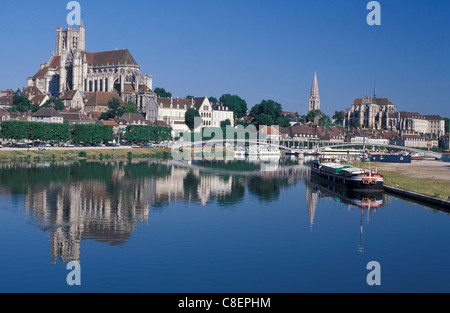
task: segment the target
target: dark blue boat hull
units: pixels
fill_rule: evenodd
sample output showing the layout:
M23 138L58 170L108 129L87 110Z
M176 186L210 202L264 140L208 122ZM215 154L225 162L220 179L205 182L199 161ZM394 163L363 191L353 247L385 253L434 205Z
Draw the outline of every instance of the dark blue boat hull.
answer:
M400 155L382 154L372 154L370 158L372 162L393 163L411 163L412 159L411 155Z
M450 162L450 156L449 154L445 154L441 156L443 157L440 159L444 162Z

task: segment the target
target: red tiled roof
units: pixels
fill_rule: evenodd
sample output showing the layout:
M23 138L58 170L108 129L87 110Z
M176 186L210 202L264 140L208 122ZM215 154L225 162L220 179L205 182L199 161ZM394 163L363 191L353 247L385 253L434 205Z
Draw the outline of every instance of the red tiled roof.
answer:
M32 103L36 103L41 104L42 102L46 97L46 95L44 95L40 94L42 95L37 95L32 98L31 101Z
M32 78L35 79L40 78L44 78L48 71L48 67L46 66L44 67L37 72Z
M441 116L437 115L425 115L425 118L428 120L443 120L443 118Z
M369 98L373 101L371 102L378 105L392 105L392 102L387 98ZM356 98L353 103L354 105L358 105L362 104L363 99L361 98Z
M84 52L86 51L81 52L83 58L86 57L86 60L89 65L94 66L117 65L138 65L132 56L128 49L118 50L99 52L95 53L89 52Z
M68 92L61 97L62 100L72 100L75 95L77 92L77 90L72 90Z
M42 95L42 92L39 90L40 89L34 86L27 86L29 87L25 88L23 92L28 96L33 95Z
M47 73L49 69L58 69L60 66L60 56L52 56L51 60L49 62L48 67L47 65L45 66L36 73L32 78L35 79L40 78L44 78Z
M32 115L34 117L62 117L62 115L52 107L44 107L46 108L42 108Z
M124 102L122 100L117 93L111 92L95 92L90 98L85 105L86 106L108 106L108 102L114 98L118 99L121 104Z
M159 106L161 105L165 108L170 108L171 102L173 108L177 108L177 104L179 107L180 108L184 108L185 104L186 106L186 108L190 108L192 104L191 99L168 98L166 97L158 97L156 101Z
M101 122L103 125L114 126L119 126L117 125L119 124L114 121L103 121L105 120L101 121Z

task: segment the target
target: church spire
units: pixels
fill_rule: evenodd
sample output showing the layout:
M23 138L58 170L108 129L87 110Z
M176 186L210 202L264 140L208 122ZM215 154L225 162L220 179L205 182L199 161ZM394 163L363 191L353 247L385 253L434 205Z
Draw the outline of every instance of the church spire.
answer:
M307 112L314 110L320 110L320 98L318 84L317 75L315 71L314 76L313 82L312 84L309 102L309 111Z
M374 91L373 98L376 98L377 88L376 90L376 85L375 83Z
M317 75L315 71L314 76L314 77L311 90L311 95L319 95L319 91L318 86Z

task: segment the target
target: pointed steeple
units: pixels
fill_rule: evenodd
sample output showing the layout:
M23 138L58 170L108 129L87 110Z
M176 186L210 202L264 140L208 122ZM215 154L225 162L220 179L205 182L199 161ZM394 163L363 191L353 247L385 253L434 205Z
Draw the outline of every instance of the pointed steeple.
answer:
M314 110L320 110L320 99L318 83L316 71L314 74L314 77L311 89L308 112Z
M376 90L377 92L376 88L376 84L375 83L374 91L373 98L376 98Z
M319 95L319 91L318 84L317 75L315 71L314 76L314 77L311 90L311 95Z

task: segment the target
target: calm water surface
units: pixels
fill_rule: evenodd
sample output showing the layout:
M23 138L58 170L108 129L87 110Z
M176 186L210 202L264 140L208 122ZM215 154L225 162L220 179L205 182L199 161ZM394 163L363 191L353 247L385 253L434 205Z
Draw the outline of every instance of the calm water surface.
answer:
M288 293L311 292L450 292L450 218L449 213L383 194L373 196L344 194L311 181L309 169L298 162L254 168L251 163L210 164L152 163L125 163L99 163L55 165L4 166L0 168L0 292L231 292L261 292ZM81 263L81 286L69 286L65 280L70 271L65 267L73 259ZM366 267L371 260L381 264L381 286L369 286L365 280L369 272Z

